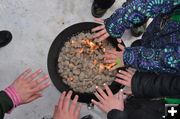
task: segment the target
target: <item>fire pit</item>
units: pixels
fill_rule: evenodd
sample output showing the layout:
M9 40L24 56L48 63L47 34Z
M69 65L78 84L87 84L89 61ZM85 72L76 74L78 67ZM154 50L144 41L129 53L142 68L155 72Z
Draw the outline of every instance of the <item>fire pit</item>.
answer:
M108 40L101 43L95 43L92 37L91 29L99 25L100 24L89 22L84 22L86 23L81 23L73 25L69 27L59 34L51 46L48 56L48 70L52 81L56 87L60 92L66 91L73 90L73 98L77 93L79 96L79 102L90 103L92 99L96 99L93 93L96 85L102 87L103 83L107 83L110 87L114 94L118 92L123 86L113 81L115 79L115 75L118 71L110 72L109 69L115 64L104 64L102 56L106 49L110 49L115 48L117 49L117 43L116 39L110 38Z

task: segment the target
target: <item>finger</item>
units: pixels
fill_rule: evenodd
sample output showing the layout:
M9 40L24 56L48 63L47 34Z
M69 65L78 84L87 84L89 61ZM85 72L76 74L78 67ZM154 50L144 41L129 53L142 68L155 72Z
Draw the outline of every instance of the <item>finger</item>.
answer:
M132 91L130 90L125 90L122 92L126 95L132 95Z
M128 77L124 75L120 74L122 73L117 73L116 76L126 81L129 81Z
M64 110L66 110L68 113L69 109L69 105L71 98L72 94L72 90L71 92L70 90L65 98L64 103L64 108L63 106Z
M111 63L115 63L116 60L106 60L103 62L110 64Z
M19 80L20 78L20 80L25 78L32 70L33 69L27 69L26 71L21 74L18 78Z
M45 89L51 85L51 84L50 80L49 82L45 82L47 83L41 85L37 87L32 89L32 93L36 93L41 91Z
M92 99L91 102L101 109L101 110L105 111L106 110L103 104L100 103Z
M98 98L98 100L103 103L104 103L104 100L97 92L93 94Z
M75 108L77 103L78 97L78 96L77 94L74 98L70 107L70 113L74 113L75 112Z
M75 117L78 117L75 119L79 119L82 106L82 104L79 104L75 113Z
M92 33L93 32L99 31L105 29L105 26L103 25L99 25L101 26L98 26L92 29Z
M112 54L117 55L115 54L120 53L114 50L106 50L106 52L104 53L108 54Z
M64 99L64 98L66 94L65 90L61 95L58 102L58 109L61 110L63 109Z
M135 73L136 72L130 69L126 69L127 73L128 72L133 76Z
M112 97L113 95L112 91L111 90L108 86L107 84L103 84L105 88L108 95L108 96Z
M103 99L107 99L108 96L106 94L102 89L97 86L96 87L97 92L99 92L99 93L102 97Z
M122 39L118 38L120 39L117 39L118 43L122 43Z
M106 33L106 30L105 29L100 31L94 35L93 34L93 38L97 38L101 36Z
M112 59L118 59L116 58L118 57L113 54L107 54L103 56L103 58Z
M126 81L119 79L115 79L116 82L125 86L128 86L129 88L127 81Z
M43 82L49 78L49 77L50 76L46 75L41 78L37 80L32 82L31 85L32 88L35 88L36 87Z
M113 71L121 67L118 65L116 65L109 70L112 71ZM114 62L115 62L115 61L114 60Z
M36 94L32 96L27 100L26 104L27 103L29 103L41 97L44 97L40 94Z
M104 20L103 20L99 18L94 18L94 21L102 23L104 23Z
M29 76L28 78L27 76L27 81L30 82L35 78L41 73L44 71L41 70L39 70Z
M125 47L121 44L118 44L118 48L119 47L121 51L124 51Z
M98 42L100 42L106 39L110 36L107 32L106 30L106 33L102 36L99 38Z
M118 97L119 101L123 103L124 101L123 96L123 92L122 88L119 92Z
M125 76L126 77L130 77L125 79L128 80L130 80L128 79L132 77L132 75L130 73L122 70L119 70L119 74L121 74Z

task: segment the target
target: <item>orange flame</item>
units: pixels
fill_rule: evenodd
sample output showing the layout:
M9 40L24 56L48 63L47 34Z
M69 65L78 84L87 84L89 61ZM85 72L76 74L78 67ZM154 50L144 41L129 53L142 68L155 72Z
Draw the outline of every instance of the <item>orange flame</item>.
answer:
M103 70L105 67L103 64L99 64L99 71Z
M96 46L97 45L89 40L82 40L82 43L86 44L90 46L90 48L92 48Z
M108 70L112 68L116 63L112 63L110 64L109 64L105 66L107 68L105 69L109 69Z
M98 63L95 59L93 62L93 65L99 64Z
M67 78L67 80L73 81L75 79L73 78Z
M84 50L84 48L83 48L79 50L76 50L77 55L78 54L82 54Z

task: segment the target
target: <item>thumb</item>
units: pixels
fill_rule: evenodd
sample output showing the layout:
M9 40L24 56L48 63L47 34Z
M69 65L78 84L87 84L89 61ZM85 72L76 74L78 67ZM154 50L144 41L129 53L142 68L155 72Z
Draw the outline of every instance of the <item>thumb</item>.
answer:
M29 103L41 97L44 97L40 94L36 94L32 96L26 101L25 102L25 103Z
M130 90L125 90L122 92L126 95L132 95L132 91Z

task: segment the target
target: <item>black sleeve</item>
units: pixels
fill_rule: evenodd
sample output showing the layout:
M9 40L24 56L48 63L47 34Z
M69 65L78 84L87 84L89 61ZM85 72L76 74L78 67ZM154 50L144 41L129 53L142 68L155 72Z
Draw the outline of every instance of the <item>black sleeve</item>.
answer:
M152 73L136 72L132 79L132 91L135 96L138 97L154 98L159 97L173 97L180 96L180 77L179 75L175 75L166 73L156 74L157 73Z
M9 96L3 91L0 91L0 119L3 119L4 118L4 114L9 111L13 108L13 103Z
M121 111L116 109L111 110L109 113L108 111L107 118L108 119L128 119L127 113L125 111Z

